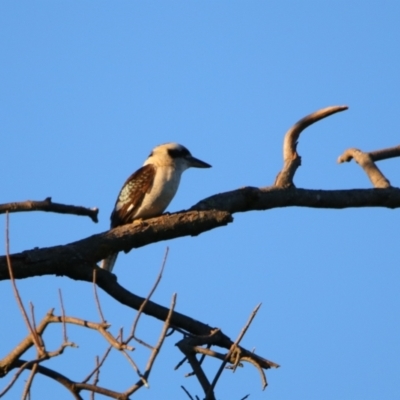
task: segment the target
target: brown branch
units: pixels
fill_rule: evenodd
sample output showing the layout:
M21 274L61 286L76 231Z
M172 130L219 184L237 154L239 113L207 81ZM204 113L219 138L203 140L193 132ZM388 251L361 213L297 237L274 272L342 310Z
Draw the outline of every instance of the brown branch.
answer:
M3 214L7 212L16 212L39 211L51 212L65 214L70 214L80 216L87 216L91 218L93 222L98 223L98 208L88 208L80 206L68 205L57 203L52 203L51 197L47 197L44 201L35 201L29 200L22 202L15 202L3 204L0 204L0 214Z
M31 360L33 361L25 362L19 366L20 367L6 387L0 392L0 398L4 396L11 388L25 369L29 369L27 368L31 365L37 364L37 361L35 360ZM13 368L11 365L10 370Z
M24 400L29 396L31 386L33 382L34 377L36 373L38 365L39 364L35 363L32 368L29 376L27 381L26 382L23 393L21 397Z
M332 106L316 111L300 120L288 130L284 138L283 151L284 166L276 178L275 185L277 187L285 188L294 186L293 182L293 178L297 169L301 164L301 158L296 151L298 140L302 131L312 124L335 113L349 109L347 106Z
M6 258L8 270L15 298L25 323L27 327L33 342L35 345L39 356L42 356L44 352L43 344L36 331L30 322L15 282L14 274L10 256L9 251L9 214L7 211L6 216Z
M113 346L110 345L107 349L102 358L100 361L100 362L96 362L96 365L94 369L87 377L83 379L82 383L87 383L91 378L94 374L96 374L101 367L105 361L110 352L113 347ZM98 357L96 355L96 360L98 361Z
M376 161L397 156L400 155L400 146L394 148L381 150L371 153L366 153L354 148L347 149L338 159L338 163L348 162L354 159L363 169L374 186L376 188L383 188L383 189L391 187L389 180L386 178L376 165L374 161Z
M234 363L234 369L235 369L240 359L240 349L238 346L243 337L247 331L258 311L261 306L261 302L252 312L247 322L241 331L236 340L232 345L225 357L218 370L211 384L206 393L206 400L214 398L213 392L217 382L222 373L223 370L233 354L236 352L239 352L236 360Z
M176 303L176 294L174 294L172 298L170 308L166 319L165 320L162 331L161 331L158 342L151 353L144 372L143 376L140 376L139 381L131 388L124 393L128 396L132 394L138 390L138 389L144 385L148 386L148 379L150 375L154 362L160 351L166 337L167 332L171 322L171 319L173 315Z
M120 393L101 387L90 384L85 383L81 383L73 381L68 378L60 373L40 365L37 368L37 372L56 381L61 384L69 390L76 400L83 400L79 393L83 390L90 391L110 397L110 398L127 400L127 398ZM17 360L13 367L17 368L27 363L25 360ZM34 365L29 365L26 369L32 369Z
M53 315L53 310L50 310L45 316L37 327L36 332L38 336L41 336L46 328L51 323L68 323L73 324L98 331L110 344L112 346L118 350L133 350L132 347L122 343L115 338L106 330L110 325L103 323L95 323L81 319L72 317L62 317ZM34 343L30 333L26 338L21 341L9 354L0 361L0 377L5 376L17 361ZM42 360L54 357L62 353L65 347L69 346L72 347L76 347L75 343L64 342L57 351L49 352L44 349L42 355L39 356L38 360Z
M99 381L100 368L99 363L99 358L100 357L96 356L96 364L97 370L96 368L93 381L93 385L96 386ZM95 393L93 392L91 392L91 400L94 400L95 398Z
M400 208L400 188L391 188L379 190L371 189L338 190L332 191L298 189L294 188L286 189L272 187L262 188L247 187L234 191L224 193L210 197L196 204L191 210L163 216L122 226L101 234L95 235L68 245L33 250L11 255L14 273L16 279L50 274L65 275L78 280L87 280L87 275L90 270L90 282L92 282L92 269L95 263L113 252L138 248L152 243L190 235L194 236L220 226L226 225L232 221L231 213L255 210L265 210L280 207L299 206L317 208L330 208L337 209L355 207L377 207ZM0 280L9 279L5 258L0 256Z
M395 146L390 148L383 149L370 152L369 153L373 161L378 161L391 158L398 157L400 156L400 144L399 146Z

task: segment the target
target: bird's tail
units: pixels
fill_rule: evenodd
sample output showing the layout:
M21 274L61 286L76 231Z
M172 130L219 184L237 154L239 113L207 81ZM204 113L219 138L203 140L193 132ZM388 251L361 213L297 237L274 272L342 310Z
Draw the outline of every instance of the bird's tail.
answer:
M117 259L118 253L113 253L103 260L101 264L101 268L111 272Z

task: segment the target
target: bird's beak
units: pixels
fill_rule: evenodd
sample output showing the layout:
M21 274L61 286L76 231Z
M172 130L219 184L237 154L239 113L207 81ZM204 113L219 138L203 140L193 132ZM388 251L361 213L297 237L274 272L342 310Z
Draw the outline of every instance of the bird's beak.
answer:
M186 157L186 161L187 160L190 167L199 168L210 168L211 166L211 165L196 158L190 155L191 156Z

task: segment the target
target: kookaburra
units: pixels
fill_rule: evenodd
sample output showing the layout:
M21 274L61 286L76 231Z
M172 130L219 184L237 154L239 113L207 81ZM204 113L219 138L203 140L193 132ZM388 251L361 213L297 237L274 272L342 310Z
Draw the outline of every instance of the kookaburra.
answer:
M142 167L132 174L127 180L120 191L110 218L111 220L111 229L131 222L137 219L151 218L161 215L167 207L176 193L179 185L181 176L184 171L190 167L201 168L208 168L212 166L192 156L188 149L181 145L176 143L166 143L158 146L154 148L145 162ZM114 253L103 260L101 267L109 271L113 269L118 253Z

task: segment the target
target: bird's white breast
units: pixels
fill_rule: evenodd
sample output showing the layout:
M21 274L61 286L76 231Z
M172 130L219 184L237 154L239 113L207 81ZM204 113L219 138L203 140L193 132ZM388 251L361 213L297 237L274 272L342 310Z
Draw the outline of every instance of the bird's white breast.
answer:
M179 186L181 174L182 172L177 170L171 166L162 166L157 168L154 178L154 181L151 190L145 196L141 205L135 214L134 218L150 218L162 214L173 198L176 193Z

